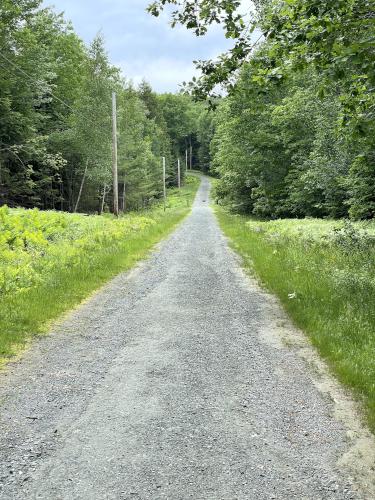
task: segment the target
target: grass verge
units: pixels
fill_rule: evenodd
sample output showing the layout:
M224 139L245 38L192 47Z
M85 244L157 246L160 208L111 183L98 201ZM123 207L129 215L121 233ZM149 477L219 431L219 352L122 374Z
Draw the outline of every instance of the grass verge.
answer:
M2 363L21 350L31 338L48 330L52 321L79 303L115 275L129 269L141 259L145 258L154 245L169 234L184 217L188 214L200 181L197 177L189 176L181 190L171 190L168 195L167 211L161 206L139 213L131 213L116 219L110 215L90 216L33 210L10 210L5 207L0 214L0 359Z
M375 431L375 246L375 226L370 224L327 221L314 219L261 222L229 213L219 206L216 211L222 230L230 238L233 247L242 257L245 268L251 270L269 290L277 295L296 325L305 331L322 356L328 363L341 382L350 387L364 404L371 430Z

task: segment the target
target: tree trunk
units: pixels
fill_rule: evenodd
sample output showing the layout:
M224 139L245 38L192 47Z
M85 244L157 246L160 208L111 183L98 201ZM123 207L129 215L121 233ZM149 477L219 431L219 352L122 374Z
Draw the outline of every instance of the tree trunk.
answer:
M53 182L51 178L51 187L50 185L51 193L51 201L52 209L55 210L55 198L54 193Z
M124 213L126 210L126 183L124 178L123 188L122 199L122 209Z
M60 186L60 210L63 211L64 209L64 186L63 181L61 181Z
M104 185L102 199L101 201L100 214L102 214L104 210L105 198L105 197L107 193L107 186L105 183Z
M77 212L78 207L82 193L83 188L87 171L88 165L88 159L86 162L84 173L82 178L79 192L78 196L74 209L74 213Z
M73 211L74 204L73 195L73 184L74 186L73 177L73 169L71 168L68 174L67 179L68 202L68 211L71 212Z

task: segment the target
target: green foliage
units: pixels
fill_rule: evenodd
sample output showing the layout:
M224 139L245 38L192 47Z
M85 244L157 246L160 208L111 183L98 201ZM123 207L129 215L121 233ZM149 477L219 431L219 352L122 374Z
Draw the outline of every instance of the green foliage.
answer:
M200 170L207 173L211 170L211 143L213 139L214 135L214 116L212 112L203 109L200 115L198 120L198 124L197 139L199 144L198 155L198 162Z
M253 21L250 26L239 12L241 0L207 0L199 4L194 0L157 0L150 4L148 10L153 16L159 16L167 4L171 4L175 7L172 13L172 27L181 24L192 30L198 37L206 34L210 25L220 23L223 28L226 38L234 40L234 47L228 53L219 57L217 61L195 61L196 65L202 72L203 76L199 78L194 78L188 87L193 91L196 97L205 98L215 87L219 83L227 82L233 74L240 66L247 56L253 45L249 36L256 27Z
M305 70L269 89L267 93L255 96L252 82L252 64L243 67L234 92L221 105L216 117L216 130L212 145L213 165L221 179L217 188L218 197L229 203L235 211L249 212L261 217L345 217L349 214L354 218L368 218L373 216L373 189L375 178L372 148L374 139L370 136L357 137L352 128L340 128L341 104L336 85L322 97L318 97L319 77L314 70Z
M80 44L70 28L64 24L63 20L48 10L35 10L40 2L19 2L5 2L1 9L0 22L0 63L1 67L0 80L0 189L2 197L14 203L29 206L54 206L59 197L60 172L65 164L59 151L49 151L47 128L56 126L61 120L61 103L52 103L51 96L57 82L61 83L60 90L55 93L69 100L63 75L70 61L57 58L56 54L63 50L62 38L69 40L71 52L80 51ZM55 123L47 125L52 115ZM28 80L27 74L32 74L33 81ZM76 81L73 72L71 86Z
M373 151L367 155L360 155L356 158L351 167L349 181L349 192L351 196L350 203L350 215L356 219L367 219L375 217L375 157Z
M213 170L223 178L217 189L218 196L225 198L237 210L250 212L265 217L296 216L319 216L365 218L373 217L375 174L374 166L375 136L375 38L373 2L369 0L262 0L255 2L256 9L239 15L240 2L212 0L206 2L159 0L150 5L150 12L157 16L168 3L175 6L172 16L173 25L180 23L191 29L199 36L205 34L211 24L220 23L227 37L234 39L234 47L215 61L198 61L202 76L186 87L196 98L211 99L218 84L224 84L229 94L229 104L223 104L216 121L216 133L211 145ZM256 28L262 35L253 44L251 36Z
M177 185L176 164L178 155L184 156L186 144L192 142L196 149L196 122L199 106L192 103L191 99L185 96L157 96L145 81L137 91L120 76L120 71L110 64L102 38L99 34L87 48L75 33L71 24L48 8L41 8L41 1L18 0L1 2L0 16L0 205L32 207L73 211L99 212L111 210L112 172L112 124L111 95L114 90L117 94L118 110L119 178L120 206L122 210L146 207L162 196L161 156L167 159L169 185ZM184 124L177 128L178 118Z
M314 219L261 222L230 214L222 209L217 210L223 230L230 238L235 249L242 255L244 264L251 272L256 274L270 291L277 294L286 309L297 325L307 333L321 354L329 363L342 382L353 388L364 402L371 427L375 430L375 366L373 361L375 353L375 274L375 228L373 224L324 221Z
M118 219L103 218L92 216L83 218L79 215L75 216L65 213L18 209L14 211L5 206L0 209L1 242L0 251L0 294L3 298L7 296L26 292L45 280L49 280L51 274L62 268L73 269L81 264L81 260L86 258L85 253L95 251L100 244L113 245L125 238L129 232L142 230L149 224L153 222L146 217L138 216L127 219Z
M351 80L349 87L354 93L362 96L369 92L374 82L374 33L372 0L260 0L255 2L256 9L240 13L241 2L237 0L210 0L199 4L194 0L185 1L175 0L156 0L149 7L149 13L158 16L168 3L176 6L172 13L172 25L181 24L192 30L198 36L206 35L209 25L220 23L227 37L235 40L233 48L215 61L198 61L197 65L202 71L202 77L192 82L191 88L199 98L213 91L217 83L227 83L232 88L230 79L248 58L255 45L251 40L251 36L255 29L260 29L264 40L266 50L262 57L256 60L254 76L254 80L266 85L283 77L291 71L313 66L331 80L341 79L346 73L349 66L352 70Z

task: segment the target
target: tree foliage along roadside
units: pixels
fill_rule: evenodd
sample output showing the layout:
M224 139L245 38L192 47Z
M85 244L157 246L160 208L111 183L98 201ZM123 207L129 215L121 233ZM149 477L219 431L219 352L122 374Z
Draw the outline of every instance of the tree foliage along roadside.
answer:
M215 61L197 62L204 75L192 86L196 94L204 96L213 90L218 83L226 83L248 58L255 44L251 36L256 29L260 31L266 43L262 58L258 59L254 73L255 80L266 84L287 75L293 69L299 69L312 65L330 78L339 78L345 73L349 64L355 69L353 84L358 90L369 82L374 82L374 8L372 0L255 0L257 8L240 14L241 1L237 0L207 0L203 2L171 0L155 0L147 10L157 17L168 3L177 6L172 14L172 27L179 23L194 31L197 36L206 35L209 25L219 22L223 27L226 37L234 40L234 47Z
M313 69L299 73L271 89L265 94L260 94L255 102L252 87L247 84L251 69L250 65L244 65L236 89L218 108L215 119L216 130L211 146L212 160L210 169L220 176L216 191L218 197L228 202L234 210L267 218L312 216L317 217L335 217L372 218L375 212L374 198L375 178L371 157L373 150L373 137L355 135L351 128L340 128L338 124L342 111L336 85L323 98L316 95L321 80Z
M110 205L111 177L111 92L116 91L118 98L118 123L120 207L132 209L146 206L162 194L161 156L166 156L168 168L168 184L176 184L176 158L185 156L185 143L192 140L196 148L196 121L190 118L178 129L172 126L170 108L172 104L180 120L200 112L202 107L185 96L157 96L145 82L137 89L121 77L119 70L110 63L100 33L87 48L63 16L48 8L41 8L41 0L4 0L0 7L0 204L72 211L101 211Z
M136 90L110 63L100 34L87 48L63 17L48 9L43 9L39 0L2 1L0 13L0 199L2 204L67 210L98 211L109 209L111 184L111 91L118 94L119 174L120 208L145 207L161 195L160 156L167 156L168 184L176 184L176 158L184 159L186 150L193 149L193 165L221 176L216 195L229 201L233 208L267 217L315 215L339 217L370 218L375 214L374 43L374 16L370 2L363 0L337 1L277 0L256 2L257 7L246 19L238 13L239 1L171 2L157 1L149 8L155 15L169 3L175 4L174 23L180 22L202 36L212 23L221 22L228 37L234 39L235 49L215 62L208 62L202 78L193 84L194 95L205 96L220 82L228 82L229 97L214 99L219 110L209 114L204 103L194 103L186 95L156 95L145 81ZM255 49L250 34L256 27L263 35Z
M375 96L375 11L371 0L257 0L255 9L244 16L239 13L240 2L233 0L194 2L158 0L148 8L156 16L168 4L176 5L171 24L181 23L199 35L204 35L211 24L221 22L226 36L234 39L234 48L214 61L198 62L203 75L187 87L198 98L213 97L217 84L225 84L229 96L223 99L214 121L216 132L211 143L211 170L221 177L216 195L229 201L233 208L265 217L304 216L351 216L355 218L373 218L375 213L375 128L374 124ZM254 48L254 29L260 30L261 38Z

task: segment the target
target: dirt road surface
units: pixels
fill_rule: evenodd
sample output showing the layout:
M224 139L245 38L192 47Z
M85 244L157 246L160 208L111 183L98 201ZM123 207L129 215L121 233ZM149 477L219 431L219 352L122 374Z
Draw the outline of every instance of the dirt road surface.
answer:
M371 499L371 438L356 418L355 408L328 375L303 337L292 328L275 301L242 272L238 261L221 232L209 204L209 180L203 179L192 213L147 261L131 272L119 276L55 327L51 335L36 341L20 360L12 363L0 376L0 498L21 500L172 499L216 500L253 499Z

